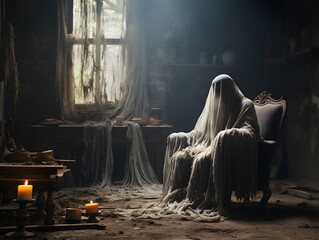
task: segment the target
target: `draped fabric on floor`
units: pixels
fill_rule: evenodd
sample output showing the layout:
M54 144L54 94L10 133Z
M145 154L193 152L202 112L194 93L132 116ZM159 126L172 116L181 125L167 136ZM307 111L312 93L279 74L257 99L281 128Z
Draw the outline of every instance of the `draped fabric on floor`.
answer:
M67 123L79 123L84 124L84 140L86 148L81 160L83 181L96 184L100 183L104 186L111 184L113 169L112 138L112 130L114 123L114 118L119 115L125 120L128 120L133 117L140 118L147 118L149 109L146 76L146 61L144 28L146 0L117 0L118 6L113 5L113 1L107 1L108 7L103 7L105 2L101 0L88 1L84 0L58 0L58 37L56 83L57 101L60 107L60 117ZM131 143L128 158L125 165L125 173L122 183L128 185L144 185L158 182L154 172L150 165L139 125L131 122L125 121L127 129L127 137ZM108 30L103 21L105 11L109 11L111 6L114 12L123 11L121 26L121 32L119 38L118 52L109 52L109 45L102 46L100 66L95 65L94 54L90 49L94 48L94 44L90 43L90 39L96 38L98 43L105 39L114 37ZM100 33L92 29L92 21L101 18ZM73 16L77 14L77 21L73 21ZM73 44L76 39L82 44ZM73 7L78 7L71 15ZM80 107L77 101L83 102ZM77 69L80 74L75 76ZM78 101L75 96L80 96ZM114 58L112 54L117 54Z
M174 203L176 211L185 210L189 208L202 210L207 209L212 209L220 214L225 214L229 204L231 192L235 191L237 198L248 200L254 196L256 189L256 179L257 153L259 137L259 129L255 111L251 100L245 97L235 83L229 76L224 74L217 77L213 80L206 102L205 106L193 130L188 133L173 133L168 138L164 169L163 191L164 197L162 204L164 206Z

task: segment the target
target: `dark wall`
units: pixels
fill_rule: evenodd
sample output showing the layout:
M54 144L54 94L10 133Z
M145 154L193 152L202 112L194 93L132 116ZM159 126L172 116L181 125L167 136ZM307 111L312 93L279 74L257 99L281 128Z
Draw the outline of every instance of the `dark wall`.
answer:
M288 156L289 162L288 169L289 177L309 182L319 183L319 131L318 133L319 123L319 58L318 51L312 51L312 56L306 58L288 67L285 77L287 89L286 92L289 105L288 132L287 144L288 148ZM315 49L319 47L319 1L309 0L300 2L293 0L287 6L287 18L286 22L287 30L287 35L296 40L296 50L306 47ZM304 36L305 29L307 35Z
M4 18L4 0L0 0L0 55L1 57L4 52L3 45L3 40L4 36L3 32ZM4 78L3 74L1 74L0 79L0 121L3 120L4 120ZM1 129L0 132L0 148L1 150L3 140L2 136L3 134Z
M318 131L319 125L319 100L319 56L317 48L319 47L319 19L318 15L319 9L319 2L311 0L299 1L284 1L284 7L282 23L283 27L280 31L278 27L276 34L282 38L277 43L277 52L273 49L271 57L281 61L267 68L266 81L268 88L278 96L282 95L287 100L288 108L286 119L286 131L287 161L283 175L292 179L306 183L319 183L319 147L319 135Z
M44 117L54 117L57 110L54 87L55 82L56 58L57 18L57 8L55 0L40 1L38 0L30 0L26 1L22 0L6 0L6 19L11 22L14 28L15 38L15 46L16 58L18 65L20 83L19 84L19 97L15 122L15 131L14 135L17 143L28 144L28 125L42 121Z

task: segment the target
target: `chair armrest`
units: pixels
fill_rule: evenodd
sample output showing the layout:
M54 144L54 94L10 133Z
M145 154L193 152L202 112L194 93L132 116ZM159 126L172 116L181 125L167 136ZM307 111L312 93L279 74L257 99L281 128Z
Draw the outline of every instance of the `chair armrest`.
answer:
M260 144L260 147L264 149L265 150L269 151L270 150L275 150L277 145L277 141L273 140L262 140Z

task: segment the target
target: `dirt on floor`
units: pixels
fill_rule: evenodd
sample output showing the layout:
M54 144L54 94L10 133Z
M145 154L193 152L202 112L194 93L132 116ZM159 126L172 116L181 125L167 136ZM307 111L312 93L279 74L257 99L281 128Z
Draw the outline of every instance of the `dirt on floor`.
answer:
M126 217L119 215L117 209L139 209L153 203L159 203L161 199L161 184L146 193L137 189L133 191L117 191L115 187L109 193L101 192L96 189L64 189L55 193L55 217L57 225L65 223L64 216L66 207L79 207L83 208L85 203L92 199L94 202L98 202L101 213L98 217L99 223L107 227L102 230L93 230L89 229L81 230L71 230L47 232L37 232L33 239L137 239L141 240L148 239L240 239L319 239L319 200L316 196L317 193L310 195L293 196L292 192L287 192L287 184L277 181L272 183L272 187L273 193L269 201L266 211L262 211L259 207L258 201L262 198L262 193L258 193L256 201L248 203L238 202L233 196L232 201L230 218L216 223L210 223L190 221L186 218L181 218L171 219L161 218L157 219ZM5 238L3 234L0 237ZM86 222L84 218L82 222Z

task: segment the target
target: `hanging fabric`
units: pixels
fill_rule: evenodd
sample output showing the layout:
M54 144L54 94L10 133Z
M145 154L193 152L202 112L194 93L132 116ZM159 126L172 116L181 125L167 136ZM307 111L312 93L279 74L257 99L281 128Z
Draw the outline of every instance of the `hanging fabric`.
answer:
M57 97L60 106L61 118L68 123L84 123L84 133L85 151L81 160L83 175L82 184L101 184L105 186L111 184L113 171L112 130L115 116L119 115L124 119L128 120L133 117L142 118L148 118L149 105L147 89L145 39L144 29L146 0L95 0L91 1L85 0L58 0L58 36L56 85ZM125 165L125 172L122 185L141 185L159 183L149 162L140 126L129 121L125 121L127 129L127 137L130 143L129 155Z

